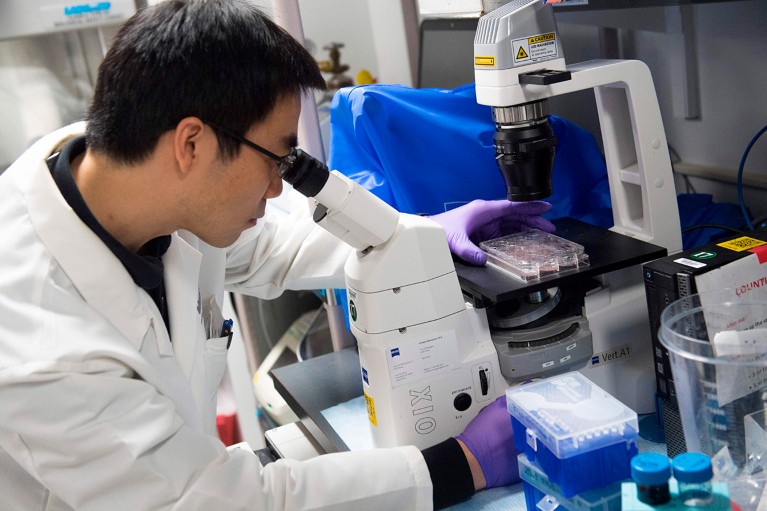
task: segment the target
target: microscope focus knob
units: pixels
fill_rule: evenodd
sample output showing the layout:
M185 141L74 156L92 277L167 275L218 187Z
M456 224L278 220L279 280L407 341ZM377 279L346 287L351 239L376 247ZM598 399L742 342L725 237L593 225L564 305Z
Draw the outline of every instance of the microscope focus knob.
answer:
M470 407L472 403L472 399L470 395L466 393L460 393L455 397L454 402L454 407L459 411L466 411Z

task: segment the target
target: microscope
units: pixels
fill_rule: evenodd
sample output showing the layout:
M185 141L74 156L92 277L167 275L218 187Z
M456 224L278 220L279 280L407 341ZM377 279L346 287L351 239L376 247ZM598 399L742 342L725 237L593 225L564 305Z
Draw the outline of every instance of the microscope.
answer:
M609 233L660 246L670 253L681 251L681 233L675 191L665 133L650 71L643 62L634 60L595 60L568 66L565 61L552 6L540 0L514 0L480 18L473 46L477 102L491 107L496 127L494 142L497 163L506 183L508 200L521 201L544 199L552 193L551 179L556 141L548 120L549 98L587 89L594 90L607 168L614 224ZM577 304L571 316L592 334L593 354L582 373L638 413L653 413L655 384L648 317L641 269L635 262L583 280L583 287L562 288L556 278L546 282L550 297L563 292ZM478 283L474 269L459 269L460 282L476 302L487 304L492 335L496 342L505 376L504 360L531 349L546 351L548 340L565 334L564 328L551 333L552 321L547 321L545 314L529 326L516 323L509 327L509 320L516 317L510 304L540 302L541 284L531 289L519 286L502 301L488 294Z
M639 413L654 411L654 374L646 306L639 254L655 258L681 249L681 235L666 140L650 73L644 63L632 61L598 61L566 66L551 7L538 0L515 0L480 19L475 42L475 62L478 102L491 106L496 123L495 152L511 201L543 199L551 193L551 173L556 141L548 122L547 98L583 89L594 89L603 133L615 223L611 231L589 231L593 242L592 265L583 271L545 278L530 285L522 284L492 267L468 267L452 259L442 227L427 218L398 212L367 189L298 149L293 164L281 177L314 202L313 221L355 249L345 264L350 326L358 346L363 392L375 446L382 447L411 444L423 449L461 432L478 412L516 382L582 368L586 376ZM578 225L562 224L562 234L579 235ZM620 249L602 241L619 238ZM612 252L622 252L618 262Z

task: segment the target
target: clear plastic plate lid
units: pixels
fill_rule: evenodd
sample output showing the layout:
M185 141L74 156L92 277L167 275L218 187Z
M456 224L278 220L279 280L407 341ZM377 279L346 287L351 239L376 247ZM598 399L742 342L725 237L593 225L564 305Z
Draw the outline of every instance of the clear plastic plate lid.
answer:
M489 264L501 269L522 280L526 281L577 269L589 265L589 258L583 246L560 237L537 229L517 233L497 238L480 243L480 248L487 253Z

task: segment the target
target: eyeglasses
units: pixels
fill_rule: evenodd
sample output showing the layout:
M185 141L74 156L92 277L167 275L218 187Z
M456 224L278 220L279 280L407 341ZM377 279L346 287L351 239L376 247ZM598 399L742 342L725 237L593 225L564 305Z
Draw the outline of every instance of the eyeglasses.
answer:
M281 157L264 148L229 130L212 123L206 123L215 130L220 132L236 141L253 149L259 152L278 163L278 173L281 178L288 172L295 162L297 155L295 147L291 148L289 154Z

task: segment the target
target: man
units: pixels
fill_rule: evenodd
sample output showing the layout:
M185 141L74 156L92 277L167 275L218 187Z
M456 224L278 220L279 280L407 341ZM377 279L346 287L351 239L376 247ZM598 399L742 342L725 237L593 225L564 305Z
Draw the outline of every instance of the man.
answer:
M240 0L170 0L138 13L121 28L101 67L87 122L66 127L39 140L0 179L0 223L4 239L0 260L0 487L4 509L108 510L123 509L391 509L428 509L458 500L485 486L506 484L515 478L508 420L501 402L486 408L461 436L422 452L410 447L328 455L302 463L283 459L262 469L252 451L227 451L215 435L215 394L225 367L227 338L221 335L220 303L225 289L271 298L287 288L343 287L343 264L351 250L306 218L292 217L276 222L264 217L266 201L283 190L273 155L286 155L295 145L301 92L325 85L310 54L251 6ZM505 202L479 203L435 219L444 225L454 251L469 259L478 249L466 238L476 231L526 225L550 228L538 215L548 208L544 203L519 205ZM242 148L239 135L264 149Z

